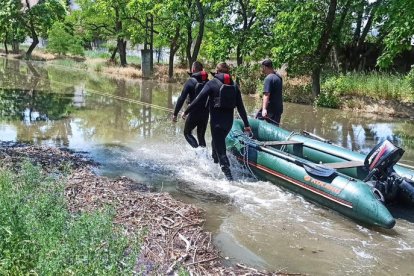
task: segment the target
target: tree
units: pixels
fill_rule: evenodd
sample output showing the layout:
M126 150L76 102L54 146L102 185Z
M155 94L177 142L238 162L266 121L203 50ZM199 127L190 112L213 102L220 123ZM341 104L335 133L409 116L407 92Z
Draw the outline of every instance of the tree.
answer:
M144 45L144 50L149 51L150 55L150 71L153 72L154 63L153 59L154 51L154 34L158 34L158 31L155 30L154 15L161 6L165 5L164 3L160 4L159 1L143 0L131 0L131 2L128 6L129 12L129 16L127 19L131 19L134 24L130 24L129 30L131 34L130 37L134 44L143 43Z
M21 19L25 27L28 34L32 40L32 42L26 54L26 58L31 58L31 54L39 42L39 36L47 37L47 32L52 26L55 21L63 20L67 12L66 8L67 8L65 1L55 0L39 0L38 3L31 7L29 0L24 0L22 12L23 12Z
M178 0L169 0L164 2L162 5L158 5L155 11L155 15L157 19L159 26L158 24L159 33L157 37L157 43L160 45L169 47L169 64L168 75L171 80L173 78L174 60L176 54L180 47L185 41L185 29L186 25L185 22L187 14L185 2Z
M126 52L127 40L129 36L128 30L125 26L129 17L128 10L128 6L129 0L98 0L94 1L88 0L79 0L78 3L81 9L81 13L79 15L81 24L90 31L97 33L102 37L108 38L113 38L117 40L116 49L119 53L121 66L127 66Z
M345 46L345 58L344 71L353 71L362 69L361 61L363 61L365 56L368 56L374 48L372 45L367 44L367 38L373 38L370 40L374 40L376 45L381 44L382 37L378 36L374 37L369 35L372 30L378 28L376 22L378 11L384 4L383 0L372 1L370 0L358 0L356 1L352 1L350 8L350 15L345 27L349 34L349 37L345 38L343 37L337 42L338 46Z
M232 48L235 48L236 61L238 66L243 65L244 57L254 51L261 44L256 42L260 37L260 32L263 36L264 26L263 21L265 12L259 8L263 1L257 0L228 0L218 2L214 7L214 12L217 14L218 18L215 28L219 32L216 36L222 43L217 43L218 49L224 52L230 52ZM219 49L224 47L228 46L227 49ZM267 9L272 7L270 4ZM273 17L269 14L270 17Z
M385 68L390 66L396 56L405 50L409 50L413 47L412 43L414 35L414 2L410 0L386 0L380 12L380 16L384 21L383 25L380 31L382 36L384 36L384 49L378 61L378 66Z
M18 1L12 0L3 0L0 6L0 39L3 41L6 52L8 54L7 44L12 44L13 52L17 53L19 49L19 43L23 42L26 36L26 32L22 23L22 15L21 11L22 7L22 3Z
M317 97L320 92L320 78L322 69L334 44L334 38L338 36L342 29L351 4L352 0L325 0L297 2L288 0L283 2L281 7L283 11L278 14L278 19L275 28L275 39L282 42L273 48L273 54L282 58L278 61L289 62L290 67L302 72L310 70L312 78L312 96Z
M83 55L83 48L79 39L75 36L70 34L66 29L64 23L60 22L55 22L51 29L49 30L48 35L49 39L48 40L48 44L47 48L52 52L57 53L63 55L67 54L68 52L75 55Z

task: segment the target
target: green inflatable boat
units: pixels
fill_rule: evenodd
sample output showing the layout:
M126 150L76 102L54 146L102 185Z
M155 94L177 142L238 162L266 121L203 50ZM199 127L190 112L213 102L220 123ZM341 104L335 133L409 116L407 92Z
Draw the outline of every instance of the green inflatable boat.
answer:
M392 228L395 224L395 220L387 208L387 203L404 200L414 203L414 171L396 164L405 152L387 140L377 145L367 156L332 144L328 141L308 133L301 133L292 132L261 120L251 119L249 120L253 133L253 137L248 137L243 131L244 127L242 120L235 120L231 131L226 139L226 148L258 178L277 184L302 195L306 198L332 209L346 216L366 224L379 226L385 228Z

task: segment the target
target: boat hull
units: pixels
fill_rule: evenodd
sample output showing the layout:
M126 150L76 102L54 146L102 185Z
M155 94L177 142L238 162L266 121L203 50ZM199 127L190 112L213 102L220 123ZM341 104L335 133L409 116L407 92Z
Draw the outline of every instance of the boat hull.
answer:
M258 178L269 181L299 194L310 200L327 207L355 220L371 225L376 225L385 228L392 228L395 224L395 220L383 203L379 201L372 191L370 186L362 181L339 172L329 177L318 176L308 172L305 167L293 162L264 151L249 145L244 135L240 135L243 128L242 121L236 120L231 131L226 140L228 150L234 154L240 162L247 166L254 174ZM290 139L293 135L287 131L262 121L254 120L250 121L255 137L261 138L267 141L282 141ZM283 152L295 152L295 145L286 145ZM288 157L294 155L287 153ZM294 137L296 142L298 137ZM303 146L304 155L305 151Z

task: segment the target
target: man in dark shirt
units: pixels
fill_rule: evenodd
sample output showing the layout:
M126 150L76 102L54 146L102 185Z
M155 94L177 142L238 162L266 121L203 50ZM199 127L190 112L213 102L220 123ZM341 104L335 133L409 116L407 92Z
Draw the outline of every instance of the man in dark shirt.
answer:
M190 114L186 119L184 130L184 136L187 141L192 147L197 148L198 146L202 147L206 147L205 136L208 120L209 113L207 107L204 105ZM208 80L208 74L204 71L201 62L195 61L192 66L192 71L191 76L184 85L183 89L180 96L177 101L172 119L173 122L177 122L177 118L178 114L182 107L185 101L189 104L196 98L198 94L202 89L204 85ZM197 127L197 141L192 134L192 131Z
M266 59L261 63L263 72L266 76L264 83L263 103L261 108L255 118L264 119L268 122L279 125L281 120L281 116L283 112L283 106L282 87L283 83L282 81L282 77L274 71L272 62L270 59Z
M248 120L246 111L244 106L239 88L234 83L229 73L229 66L225 63L219 63L216 68L217 72L212 80L208 81L198 96L188 107L184 114L184 116L205 105L207 99L210 112L210 123L212 139L212 154L215 163L219 163L222 170L228 180L233 180L233 179L230 169L230 164L226 152L225 138L230 131L233 123L234 115L234 108L237 108L238 112L244 123L245 127L245 131L251 134L251 129ZM225 87L226 91L222 88Z

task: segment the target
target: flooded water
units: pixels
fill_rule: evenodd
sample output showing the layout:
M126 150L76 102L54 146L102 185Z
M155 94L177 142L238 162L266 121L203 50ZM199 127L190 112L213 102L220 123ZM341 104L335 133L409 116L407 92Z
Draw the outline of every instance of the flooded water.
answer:
M232 159L232 164L236 180L232 183L227 182L217 166L210 159L208 151L190 149L182 136L184 122L172 123L170 117L181 87L175 84L161 84L149 81L128 81L112 79L78 70L0 58L0 139L4 141L25 141L40 145L50 145L88 152L89 156L101 164L98 173L112 177L124 175L145 183L149 183L157 190L171 193L175 197L203 208L206 215L206 229L214 233L215 243L232 262L243 262L261 268L314 275L413 275L414 241L414 210L392 208L397 224L393 230L382 230L363 226L334 212L308 202L300 196L281 189L271 183L255 180ZM306 130L329 139L335 143L366 154L375 144L385 139L389 139L406 150L402 162L414 166L414 122L407 120L369 116L329 109L314 109L309 106L287 104L282 120L283 127L293 130ZM254 114L258 104L255 98L246 97L245 101L249 114ZM210 141L209 131L206 138Z

